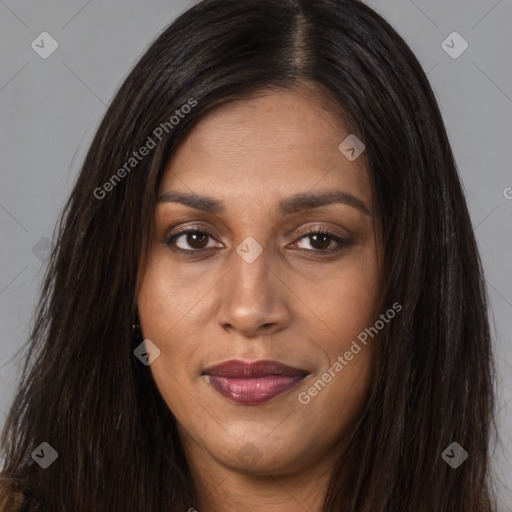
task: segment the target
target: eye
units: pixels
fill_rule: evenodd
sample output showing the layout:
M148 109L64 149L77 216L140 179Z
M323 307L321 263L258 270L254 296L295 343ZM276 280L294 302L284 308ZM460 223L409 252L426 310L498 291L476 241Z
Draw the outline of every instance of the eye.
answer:
M171 249L178 252L195 253L205 249L209 249L223 246L214 242L208 246L208 239L213 239L213 235L209 232L203 229L190 228L173 234L167 237L163 242ZM350 241L342 238L327 230L317 229L313 229L302 234L292 245L297 246L298 249L320 253L329 253L337 251L350 244ZM308 240L310 248L301 246L304 240Z
M312 249L305 247L297 247L300 249L304 249L309 251L330 253L341 249L349 244L349 240L342 238L327 230L319 229L314 229L303 233L299 239L294 243L295 245L300 244L302 240L309 240L309 245ZM334 247L330 245L334 242Z
M208 231L196 229L187 229L169 236L164 243L172 249L183 252L196 252L200 249L207 249L218 246L214 244L213 246L207 247L207 240L213 236ZM182 244L181 248L179 244Z

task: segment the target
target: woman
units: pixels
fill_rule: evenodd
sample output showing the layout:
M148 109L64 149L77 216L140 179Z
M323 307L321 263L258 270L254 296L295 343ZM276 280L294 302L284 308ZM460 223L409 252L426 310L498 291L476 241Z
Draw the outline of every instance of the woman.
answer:
M174 510L210 512L230 509L252 511L428 511L487 512L495 509L489 477L489 443L494 426L493 367L482 269L456 167L435 98L417 59L396 32L372 10L356 0L204 0L180 16L151 46L121 86L97 132L59 224L58 240L48 268L19 391L11 408L2 437L4 509L89 511Z

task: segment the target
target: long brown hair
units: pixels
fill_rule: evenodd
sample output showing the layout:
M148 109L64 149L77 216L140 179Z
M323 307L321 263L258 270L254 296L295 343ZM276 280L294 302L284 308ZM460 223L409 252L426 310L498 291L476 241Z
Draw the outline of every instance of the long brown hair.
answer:
M157 38L128 76L106 112L56 228L54 243L27 349L20 384L2 433L4 508L18 511L13 497L25 490L27 510L82 511L189 510L195 503L192 480L171 413L161 397L148 369L132 354L139 341L133 332L139 271L148 253L154 219L155 195L166 164L180 141L209 110L230 100L246 98L258 90L293 87L300 82L320 86L336 111L344 111L363 141L384 244L385 309L398 301L404 308L389 325L378 348L376 369L369 400L352 439L352 457L342 457L330 480L323 512L487 512L494 510L489 463L489 444L494 432L494 374L483 273L461 185L439 109L425 74L409 47L383 18L357 0L204 0L184 13ZM30 454L44 441L57 451L58 459L45 470L35 463ZM457 469L450 467L441 455L455 441L470 455ZM150 145L148 137L155 143L146 156L131 160L138 149ZM354 460L348 481L345 460Z

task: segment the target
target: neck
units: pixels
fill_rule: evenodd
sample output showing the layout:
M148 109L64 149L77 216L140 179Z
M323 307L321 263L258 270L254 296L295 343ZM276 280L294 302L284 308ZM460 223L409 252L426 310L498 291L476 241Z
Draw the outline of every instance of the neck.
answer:
M320 512L327 488L330 472L312 471L311 467L306 471L286 475L262 475L244 474L221 466L211 467L195 468L193 477L197 491L197 507L200 512L224 512L228 510L235 510L239 512L259 512L263 509L267 512L296 512L301 509L310 512Z
M321 512L331 475L340 453L340 446L332 446L328 453L314 460L310 460L296 471L278 470L257 473L227 466L209 454L207 455L182 432L182 440L195 489L196 503L192 504L188 512L224 512L229 509L239 512L295 512L302 510L309 512Z

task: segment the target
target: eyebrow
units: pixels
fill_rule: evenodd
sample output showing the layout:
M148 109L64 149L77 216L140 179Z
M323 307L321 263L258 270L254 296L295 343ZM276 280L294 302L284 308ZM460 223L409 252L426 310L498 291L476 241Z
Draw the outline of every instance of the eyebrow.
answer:
M338 190L330 190L330 191L310 193L310 192L300 193L282 200L278 204L278 212L282 215L287 215L328 205L338 203L345 204L359 210L365 214L371 216L370 212L363 201L348 193ZM197 209L214 214L220 214L226 211L225 204L221 201L210 197L174 191L169 191L164 193L157 198L157 204L169 202L176 202Z

